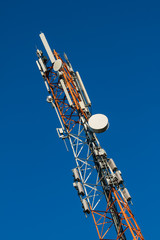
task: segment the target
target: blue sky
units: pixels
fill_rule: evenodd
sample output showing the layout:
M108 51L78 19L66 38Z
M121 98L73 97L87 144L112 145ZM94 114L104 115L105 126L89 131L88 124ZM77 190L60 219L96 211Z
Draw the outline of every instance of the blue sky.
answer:
M47 93L42 79L35 62L36 58L35 46L42 47L39 37L40 30L44 32L51 46L61 54L66 52L75 70L80 72L91 100L93 113L102 113L108 116L110 124L109 130L105 133L98 136L102 146L115 161L122 174L133 200L132 210L146 240L159 238L159 199L160 195L159 186L159 175L160 163L159 159L160 129L160 97L159 93L160 85L160 6L159 1L83 1L43 1L6 1L1 3L0 16L1 27L0 50L1 56L0 60L1 72L0 103L1 114L0 123L0 224L0 239L5 240L21 240L36 239L40 240L63 239L98 239L92 218L86 220L83 214L79 200L72 186L72 175L71 170L75 165L72 152L67 153L63 142L59 140L56 131L59 123L55 113L46 102Z

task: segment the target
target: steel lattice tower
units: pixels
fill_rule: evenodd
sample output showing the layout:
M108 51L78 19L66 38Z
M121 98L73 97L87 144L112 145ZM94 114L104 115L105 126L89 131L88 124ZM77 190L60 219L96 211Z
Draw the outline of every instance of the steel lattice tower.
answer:
M88 123L91 116L91 102L78 72L74 72L70 62L64 53L64 61L55 50L52 52L43 33L41 33L40 36L49 58L43 55L42 51L37 49L38 60L36 62L44 81L46 88L50 95L47 98L47 100L55 110L61 125L61 127L56 129L59 137L65 141L63 142L69 141L74 155L76 166L73 170L74 181L73 185L77 191L81 201L84 212L86 216L92 215L97 231L99 239L112 240L132 240L145 240L129 206L131 199L128 191L124 186L122 177L113 160L113 159L107 157L106 151L102 148L94 131L92 131Z

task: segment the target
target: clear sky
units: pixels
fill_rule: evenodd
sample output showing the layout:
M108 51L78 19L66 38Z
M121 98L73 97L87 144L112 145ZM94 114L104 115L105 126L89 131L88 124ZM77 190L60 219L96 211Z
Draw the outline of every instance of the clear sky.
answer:
M64 144L57 136L56 127L60 126L55 113L46 102L47 92L35 62L36 58L35 47L43 48L39 38L40 31L44 32L52 48L55 48L61 55L65 50L74 68L80 72L91 100L93 113L102 113L108 116L110 124L109 130L98 137L102 146L115 161L121 171L127 187L132 197L133 205L132 210L146 240L159 239L159 205L160 191L159 187L160 167L160 159L159 155L160 145L160 67L160 1L144 1L140 0L128 1L93 1L82 0L78 1L40 1L16 1L6 0L1 3L0 18L1 29L0 46L1 85L0 90L0 236L1 240L39 240L68 239L72 240L89 239L98 239L92 218L85 219L80 202L72 185L72 175L71 170L75 165L72 152L67 153Z

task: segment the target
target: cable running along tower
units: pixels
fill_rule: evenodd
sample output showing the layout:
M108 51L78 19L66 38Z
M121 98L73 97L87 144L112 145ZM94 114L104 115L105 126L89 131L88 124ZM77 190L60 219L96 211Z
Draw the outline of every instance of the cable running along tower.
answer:
M69 141L74 155L76 165L74 169L72 169L74 180L73 185L77 192L81 202L83 210L86 216L92 215L95 224L99 239L110 240L144 240L140 229L129 206L131 201L131 197L124 183L121 173L118 169L113 159L108 158L106 151L101 146L96 135L96 133L104 132L109 127L108 119L105 115L99 114L91 115L90 106L91 108L91 102L79 73L74 71L71 64L68 59L67 55L64 52L64 61L56 51L52 51L43 33L41 33L40 36L48 57L44 56L42 51L37 49L38 60L36 62L42 76L49 95L46 100L55 110L60 123L60 128L56 128L59 138L63 139L67 149L66 141Z

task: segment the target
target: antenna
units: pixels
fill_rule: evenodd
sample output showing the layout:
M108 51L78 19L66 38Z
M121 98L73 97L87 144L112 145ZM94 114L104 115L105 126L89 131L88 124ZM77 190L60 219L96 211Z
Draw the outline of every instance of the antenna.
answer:
M109 126L108 118L102 114L96 114L92 115L91 110L91 102L83 83L79 73L74 71L70 62L66 54L64 54L64 59L60 57L58 53L54 50L54 54L53 54L43 33L41 33L40 37L49 57L50 61L47 61L47 67L43 58L43 53L38 55L37 65L45 81L46 89L50 91L50 95L47 98L47 100L55 110L61 127L57 129L58 136L63 140L70 143L75 161L75 165L72 171L73 173L73 185L78 195L83 211L87 217L92 216L100 240L112 239L113 240L145 240L132 212L130 207L131 201L131 197L124 183L121 171L120 171L112 158L108 157L106 151L102 148L96 135L107 130Z
M44 34L45 33L42 33L39 35L44 46L47 53L52 64L55 62L55 58L52 51L51 50L51 49Z

